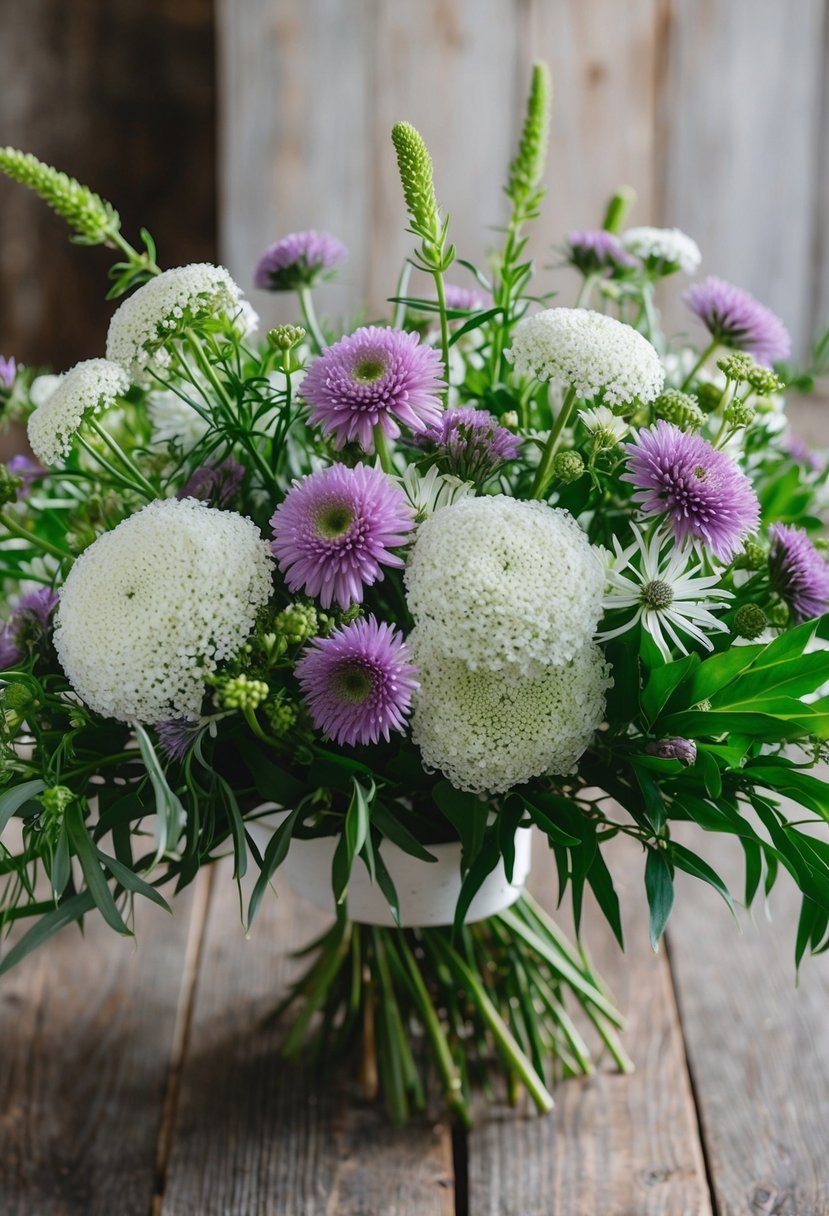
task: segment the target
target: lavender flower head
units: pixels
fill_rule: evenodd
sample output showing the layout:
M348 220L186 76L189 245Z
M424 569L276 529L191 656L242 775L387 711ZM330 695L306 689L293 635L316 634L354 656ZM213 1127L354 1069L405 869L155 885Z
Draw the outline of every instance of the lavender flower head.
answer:
M347 258L348 252L344 244L331 234L314 230L308 230L289 234L267 248L258 262L254 277L255 287L272 291L288 291L314 284L318 278L329 273Z
M632 269L637 265L637 260L626 251L619 237L615 234L605 230L573 230L567 235L565 250L567 262L585 275Z
M18 500L26 497L35 481L47 476L47 471L37 462L25 455L15 455L7 463L6 467L9 473L22 480L22 484L17 493Z
M312 364L302 383L302 395L312 408L309 422L334 435L335 447L340 448L347 442L356 441L367 454L374 451L374 428L379 425L387 438L397 438L402 424L419 433L438 422L442 408L440 398L443 368L439 355L434 349L420 342L417 335L400 330L372 326L361 328L330 347Z
M753 355L759 362L769 366L776 361L788 357L791 347L789 334L779 318L747 292L717 277L711 276L690 287L684 298L690 309L704 324L713 338L727 346L740 349Z
M9 621L0 627L0 670L5 670L20 662L24 657L28 648L35 645L49 635L52 615L58 602L58 595L52 588L43 586L22 596L13 610Z
M156 727L159 746L169 760L183 761L189 748L199 732L200 726L199 721L181 718L174 718L159 722Z
M17 373L17 367L14 357L6 358L0 355L0 388L10 391L13 388Z
M384 578L382 566L402 568L405 563L391 551L403 544L414 525L413 512L403 491L381 470L362 464L352 468L337 464L307 476L292 487L270 521L274 532L273 551L291 593L302 590L311 597L318 597L323 608L328 608L335 600L344 609L363 600L364 588Z
M246 471L244 467L230 457L217 465L209 464L196 469L176 496L179 499L194 498L220 508L227 507L236 496L242 484Z
M775 523L769 530L771 541L769 557L769 568L772 585L787 603L797 624L821 615L829 609L829 564L817 550L805 532L800 528Z
M490 412L472 407L461 407L448 410L442 415L438 424L425 432L422 438L424 442L435 447L438 462L445 471L456 475L466 481L484 481L491 477L503 464L516 458L521 444L520 438L501 425Z
M690 539L705 544L721 560L730 561L739 551L746 536L757 529L759 522L759 503L749 480L731 459L698 435L682 431L672 424L660 419L653 428L641 430L635 443L627 444L628 470L621 478L637 487L634 498L647 514L663 513L676 541L683 543Z
M470 288L447 282L444 286L444 295L446 307L451 310L475 312L484 310L492 307L493 299L490 293L482 289Z
M418 685L409 650L400 633L388 624L370 616L336 629L328 638L315 638L295 667L295 672L307 702L314 725L337 744L351 746L378 742L381 736L388 741L391 730L403 731L413 695Z

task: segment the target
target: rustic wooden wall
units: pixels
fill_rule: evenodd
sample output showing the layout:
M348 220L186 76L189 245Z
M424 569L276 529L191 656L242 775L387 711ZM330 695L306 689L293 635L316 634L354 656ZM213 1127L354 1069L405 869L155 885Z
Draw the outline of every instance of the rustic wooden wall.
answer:
M326 307L346 313L366 298L375 310L392 291L398 266L408 247L388 133L393 120L406 117L421 129L435 157L440 195L451 212L460 253L482 259L490 226L504 217L500 186L516 135L530 61L543 55L553 66L556 95L548 206L533 248L544 259L569 226L597 224L607 195L622 181L637 187L636 223L678 224L698 236L705 258L704 269L735 280L764 298L785 317L801 350L820 321L829 320L829 166L826 154L826 0L558 0L348 0L217 0L220 79L220 248L239 281L248 286L260 248L301 225L329 228L349 243L353 258L339 285L327 289ZM255 296L268 317L286 316L287 304Z
M129 237L143 224L154 234L167 264L215 256L215 88L213 7L207 0L0 0L0 143L21 146L86 182L117 205ZM80 358L101 353L112 305L104 301L109 254L70 245L65 226L28 192L4 179L0 183L0 352L30 364L47 363L64 369Z

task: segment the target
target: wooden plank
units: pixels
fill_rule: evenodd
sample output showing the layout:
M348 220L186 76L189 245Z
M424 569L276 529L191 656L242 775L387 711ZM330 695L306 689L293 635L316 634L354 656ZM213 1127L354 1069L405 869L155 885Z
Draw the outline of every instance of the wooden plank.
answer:
M793 952L800 898L785 874L770 895L771 921L757 908L754 921L741 915L741 937L727 909L712 891L690 879L678 885L677 905L669 929L670 954L716 1202L720 1216L748 1213L823 1216L829 1213L829 1160L826 1153L829 1124L829 976L825 956L805 961L799 986L795 986ZM717 837L715 866L738 892L742 885L742 870L737 843Z
M74 175L111 200L121 213L126 236L136 241L139 224L148 227L157 240L163 265L215 258L215 199L213 21L211 0L150 0L138 5L132 0L75 0L69 5L60 0L15 0L3 6L3 35L0 41L0 76L3 82L3 143L17 144ZM66 226L22 186L0 180L0 351L30 365L49 364L61 371L82 357L101 355L113 305L105 301L107 269L114 259L111 252L81 248L69 242Z
M197 953L203 920L205 881L177 901L174 917L146 903L137 910L137 945L116 936L99 917L89 916L84 938L65 930L0 983L0 1209L7 1216L147 1216L155 1192L158 1142L168 1078L184 1031L187 983Z
M824 332L829 325L829 140L826 135L829 130L829 0L826 0L822 56L822 104L818 130L821 135L815 153L817 161L818 183L817 209L813 235L813 274L810 315L813 328L818 333Z
M188 1052L182 1078L181 1098L161 1216L249 1216L374 1216L452 1216L454 1205L450 1132L444 1124L418 1123L403 1131L394 1130L379 1107L362 1105L357 1093L344 1091L337 1079L285 1064L278 1055L279 1031L263 1026L263 1018L277 1003L296 964L289 954L321 931L327 917L291 894L281 881L279 898L266 899L248 942L244 938L238 915L238 901L229 868L223 865L216 877Z
M368 137L373 67L369 43L374 25L374 0L354 0L346 6L334 0L218 0L216 7L220 99L218 116L219 150L220 256L245 290L251 288L255 264L266 246L290 231L313 228L331 231L347 244L351 256L334 283L319 289L319 311L336 317L363 305L369 256L371 156ZM252 298L266 325L298 319L295 298L252 291Z
M812 300L818 163L826 141L821 125L825 0L801 0L795 10L777 0L672 0L670 31L664 77L662 140L656 151L661 180L660 222L684 228L698 240L703 254L703 272L717 274L752 291L784 318L798 350L806 345L813 329Z
M623 956L595 908L591 908L582 933L597 966L629 1020L623 1040L638 1069L628 1077L603 1069L591 1078L567 1080L555 1088L556 1108L547 1118L522 1118L511 1113L489 1120L469 1137L469 1211L472 1216L578 1216L588 1212L617 1216L710 1216L711 1209L677 1011L666 956L649 950L641 852L627 841L619 845L610 861L623 909L627 949ZM539 848L533 867L536 882L547 866ZM556 889L551 875L548 890Z

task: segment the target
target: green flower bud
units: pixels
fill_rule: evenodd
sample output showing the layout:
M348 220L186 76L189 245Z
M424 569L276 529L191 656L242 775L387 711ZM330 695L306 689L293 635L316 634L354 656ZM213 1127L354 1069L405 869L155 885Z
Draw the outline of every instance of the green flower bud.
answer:
M783 601L779 601L772 608L769 615L771 624L779 628L783 628L788 624L789 618L789 610L787 605Z
M767 558L766 551L757 541L749 540L744 543L743 553L736 558L733 563L735 569L760 570L765 565Z
M282 739L294 729L299 719L299 711L295 705L287 701L277 700L268 703L265 708L265 713L274 735L277 739Z
M33 156L10 147L0 148L0 170L9 177L32 190L74 229L78 242L90 244L104 244L120 229L120 217L111 205L75 179L45 164Z
M602 226L603 230L618 234L622 230L637 199L637 195L634 189L628 186L621 186L614 194L608 204Z
M539 61L534 64L524 123L516 155L509 168L506 192L520 215L528 218L536 209L540 200L539 189L544 172L548 145L552 95L552 85L549 69L544 62Z
M758 396L767 397L783 391L785 386L782 380L770 369L755 365L748 374L747 379L751 387Z
M723 394L721 389L716 385L709 382L702 382L697 384L696 389L696 397L698 405L704 414L709 414L718 408Z
M18 492L23 483L22 479L11 472L6 465L0 464L0 507L16 501Z
M69 788L61 785L57 785L47 789L39 795L39 800L47 816L54 819L60 819L73 800L75 796Z
M584 462L580 454L574 451L565 451L557 454L553 462L553 475L566 485L574 482L580 478L584 472Z
M318 633L318 613L312 605L297 602L288 606L277 615L274 621L273 630L276 635L283 638L290 645L300 645Z
M306 330L302 327L290 325L280 325L270 330L267 335L267 339L270 345L275 349L286 352L303 341L306 336Z
M500 420L501 425L510 430L517 431L519 426L519 417L517 411L510 410L502 414Z
M218 686L216 697L216 701L221 708L229 710L255 711L266 699L269 694L269 687L265 682L250 678L244 674L229 678Z
M740 400L733 400L728 406L725 411L725 416L730 425L734 428L740 427L745 428L749 427L755 418L756 412L753 406L747 402Z
M737 610L734 620L734 629L737 635L745 639L754 640L761 636L767 625L767 620L765 614L759 606L753 603L745 603Z
M37 708L39 704L39 699L33 692L30 686L20 682L13 682L6 685L2 694L3 707L22 716Z
M705 416L700 408L696 397L673 389L668 389L655 400L652 408L656 417L672 423L683 430L690 431L697 430L702 425Z
M756 365L752 357L744 352L733 352L717 360L717 366L724 374L728 380L737 383L746 381Z

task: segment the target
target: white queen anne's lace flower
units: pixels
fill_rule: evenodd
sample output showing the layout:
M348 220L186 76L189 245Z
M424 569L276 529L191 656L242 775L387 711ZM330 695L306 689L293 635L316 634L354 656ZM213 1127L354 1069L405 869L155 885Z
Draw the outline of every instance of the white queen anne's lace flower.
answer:
M232 319L240 314L242 293L225 268L205 263L195 263L166 271L151 279L123 301L111 319L107 341L107 357L125 368L132 379L141 379L150 363L159 369L170 366L171 357L164 344L181 335L188 326L224 314Z
M129 389L129 380L123 369L116 363L103 359L92 359L80 363L60 378L50 392L46 393L28 421L28 436L33 452L42 463L48 465L60 464L69 452L75 434L86 416L111 407L119 396Z
M593 642L583 646L567 664L543 669L536 677L505 681L499 672L472 669L465 663L442 654L417 627L408 639L412 657L419 670L420 689L415 695L412 733L426 768L440 771L457 788L479 793L497 794L545 773L566 774L572 770L604 716L605 693L611 682L609 670L598 647Z
M591 400L600 396L608 406L625 406L637 401L648 402L656 398L663 387L664 372L655 348L634 328L603 314L587 309L553 308L542 311L522 320L515 329L510 357L518 373L552 381L564 389L573 388L579 398Z
M604 575L601 559L569 512L538 502L527 502L500 495L463 499L436 511L421 524L408 562L406 577L409 607L422 635L438 646L445 655L465 662L470 668L500 671L514 680L568 660L592 635L600 615Z
M701 252L696 242L689 236L677 228L663 228L644 226L628 230L623 234L622 241L626 249L646 262L657 263L663 273L677 268L689 275L696 273L701 261Z
M271 561L267 546L253 522L237 514L213 509L193 500L157 500L98 538L77 560L62 590L54 641L58 656L71 685L87 705L104 716L149 723L171 718L198 718L206 679L221 662L236 656L253 629L257 612L267 603L271 590Z

